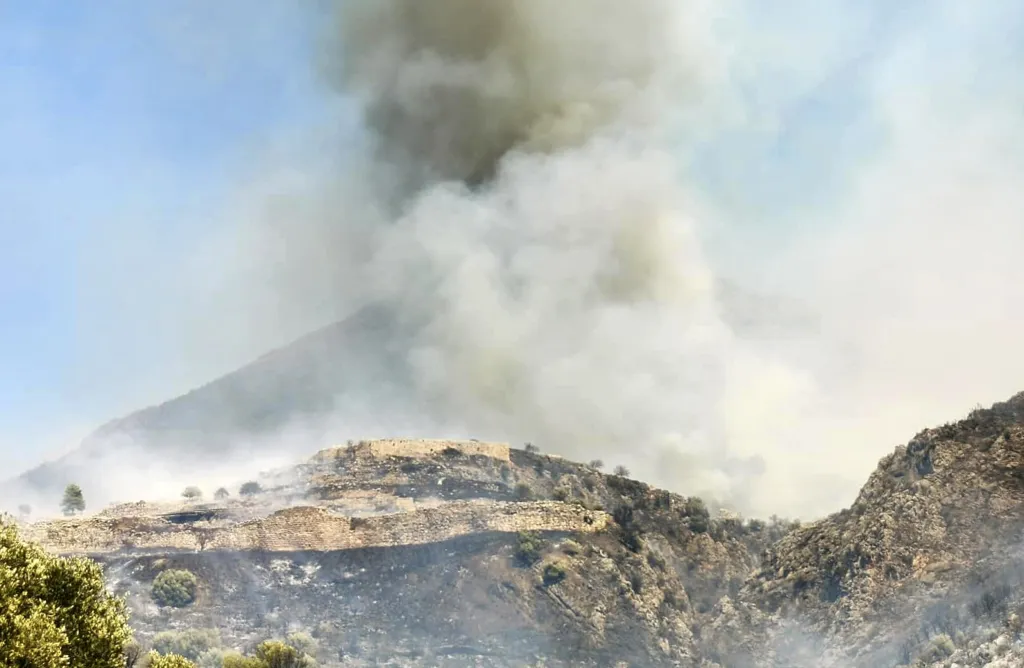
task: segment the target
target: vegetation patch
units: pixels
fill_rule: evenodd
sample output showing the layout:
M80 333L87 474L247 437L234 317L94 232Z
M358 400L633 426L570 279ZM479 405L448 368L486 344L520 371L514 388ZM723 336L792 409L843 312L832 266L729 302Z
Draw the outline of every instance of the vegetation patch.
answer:
M198 579L191 571L170 569L162 572L154 579L151 594L154 601L162 607L168 607L181 608L186 607L195 601L198 585Z
M14 527L0 523L0 665L48 668L61 666L99 668L124 668L125 654L131 638L123 601L108 593L100 566L90 560L53 557L38 547L21 541Z
M518 564L523 567L530 567L539 561L544 547L544 541L535 532L520 532L517 538L517 545L515 551L515 559Z
M551 586L561 582L565 579L567 574L565 566L559 562L553 562L546 565L543 571L543 584L546 586Z

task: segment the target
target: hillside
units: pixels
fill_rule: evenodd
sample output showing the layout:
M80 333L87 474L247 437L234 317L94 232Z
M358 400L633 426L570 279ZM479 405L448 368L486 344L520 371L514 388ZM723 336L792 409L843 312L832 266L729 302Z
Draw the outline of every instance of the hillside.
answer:
M280 454L282 439L290 443L290 452L313 452L323 444L372 430L392 435L415 435L452 423L462 432L475 427L485 432L490 425L473 423L473 416L456 415L441 402L432 401L417 388L407 357L422 326L381 306L367 306L343 320L301 338L203 386L162 403L135 412L100 427L66 455L36 467L0 485L0 503L31 496L36 506L49 506L67 484L83 480L95 480L92 496L111 500L121 498L127 481L121 480L109 490L96 489L112 469L150 469L177 476L198 465L238 459L247 461ZM757 294L725 281L719 289L724 316L736 332L752 339L792 339L796 333L813 326L813 318L799 305Z
M264 450L279 447L278 441L267 443L261 438L279 434L291 424L301 424L306 439L321 443L331 438L325 433L329 416L345 417L339 402L351 402L354 411L369 403L383 416L413 414L398 330L385 311L368 307L341 321L267 354L240 369L185 394L102 425L71 453L28 471L7 484L53 497L71 481L94 478L105 461L153 461L166 465L178 460L197 462L230 458L241 449L248 456L258 456ZM358 398L345 396L358 388Z
M172 506L139 503L110 508L95 516L27 525L25 533L54 552L87 554L103 563L115 590L129 594L133 625L146 643L162 632L213 629L222 646L246 649L261 639L303 632L314 636L320 665L471 666L833 666L840 668L887 666L1015 666L1024 663L1024 597L1020 542L1024 521L1024 400L1024 393L961 421L921 432L882 461L851 508L806 526L713 515L699 499L683 497L558 457L475 441L368 441L326 450L293 468L266 476L259 495ZM156 606L149 593L156 575L171 568L190 570L200 579L196 602L180 609Z
M321 452L308 462L263 480L263 491L250 497L172 507L141 503L113 507L95 516L34 524L25 529L27 536L55 553L88 555L103 562L117 591L130 594L133 624L144 641L167 629L216 629L224 645L243 648L263 638L302 630L317 636L321 665L486 665L667 665L688 664L701 655L699 629L723 595L736 594L756 562L755 556L782 533L783 527L711 518L703 504L555 457L486 443L438 441L373 441ZM197 602L183 609L159 608L149 597L151 582L160 571L185 568L201 581Z

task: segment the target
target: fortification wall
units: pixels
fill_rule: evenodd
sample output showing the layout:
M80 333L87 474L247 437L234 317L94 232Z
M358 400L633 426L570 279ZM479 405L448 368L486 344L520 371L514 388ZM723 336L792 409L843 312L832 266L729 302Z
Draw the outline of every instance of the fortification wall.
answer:
M438 439L378 439L358 442L350 448L330 448L317 453L313 458L314 463L322 463L339 458L352 456L365 459L384 459L390 457L401 457L424 458L440 455L446 450L455 449L467 456L482 456L506 462L510 462L510 448L508 444L488 442Z
M362 442L356 446L357 453L375 458L383 458L395 456L408 457L429 457L441 454L446 450L455 449L468 456L479 455L504 461L510 461L510 447L506 444L471 441L409 439L382 439Z
M452 502L441 507L367 518L351 518L335 514L321 507L297 507L278 511L267 517L228 527L201 527L170 524L154 517L147 525L135 518L131 524L104 518L59 521L31 528L29 537L53 552L64 554L94 554L136 550L173 551L215 550L288 552L297 551L329 551L368 547L382 547L426 544L478 533L514 533L524 531L589 533L604 529L611 520L606 513L587 510L579 506L550 502L517 503L482 501Z

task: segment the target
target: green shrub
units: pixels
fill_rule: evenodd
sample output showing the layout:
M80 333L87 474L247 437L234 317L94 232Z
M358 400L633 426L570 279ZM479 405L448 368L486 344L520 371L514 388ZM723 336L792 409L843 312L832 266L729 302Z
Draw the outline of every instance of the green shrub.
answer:
M248 657L235 653L226 654L222 658L222 668L316 668L317 663L308 650L315 647L315 641L306 634L296 633L289 636L289 642L283 642L276 640L263 641L255 650L254 656ZM291 644L293 640L304 648L298 648Z
M317 664L312 658L283 642L270 640L262 643L256 648L255 656L267 668L311 668Z
M613 472L616 476L629 478L630 474L629 469L621 465L615 467Z
M566 578L566 569L561 563L553 562L546 565L543 572L543 582L545 586L550 586L558 583L562 581Z
M183 490L182 495L185 499L190 500L196 500L202 498L203 494L200 488L196 486L188 486Z
M524 451L528 453L535 454L539 453L539 448L535 445L531 443L526 443L524 446Z
M531 532L519 532L517 539L517 545L515 551L515 558L517 563L524 567L529 567L538 562L545 544L538 534Z
M189 629L181 632L169 631L158 633L153 639L153 649L164 655L174 654L182 656L192 661L199 661L200 656L205 652L214 648L220 647L221 643L219 632L214 629Z
M563 553L570 556L575 556L581 553L583 548L579 543L571 539L567 539L561 543L560 548Z
M941 661L952 655L956 649L953 641L948 634L942 633L932 638L931 642L922 654L920 658L927 663L933 663Z
M267 668L266 664L259 659L254 657L246 657L237 653L225 654L222 660L222 668Z
M196 596L198 581L196 577L192 572L185 570L176 570L172 569L161 572L154 580L151 593L153 599L159 606L181 608L189 605L194 602Z
M65 488L61 504L64 514L69 516L84 511L85 507L84 495L79 485L75 484L70 484Z
M704 533L708 531L710 527L710 514L704 502L699 497L691 497L686 500L682 512L685 517L687 517L690 530L695 533Z
M596 459L589 462L589 467L598 470L602 469L604 467L604 463L601 459Z
M309 633L303 632L293 632L286 637L287 644L304 654L311 656L316 656L318 649L318 643Z
M146 656L148 668L197 668L196 664L182 656L173 654L167 655L162 655L156 651L152 651Z
M215 500L223 500L231 497L229 492L226 488L222 487L215 491L214 496Z
M91 668L124 668L125 649L132 637L127 623L124 602L107 592L101 567L91 560L53 557L35 545L22 541L14 527L0 522L0 665L39 668L62 668L66 666L87 666Z

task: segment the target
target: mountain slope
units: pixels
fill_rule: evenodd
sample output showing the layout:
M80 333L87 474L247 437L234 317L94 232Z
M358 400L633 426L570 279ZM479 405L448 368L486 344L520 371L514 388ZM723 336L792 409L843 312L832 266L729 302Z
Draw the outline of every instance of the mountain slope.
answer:
M104 563L114 588L128 594L139 638L150 642L158 632L213 628L224 646L245 649L262 639L302 631L314 634L323 665L468 666L686 666L744 668L1010 667L1024 664L1024 393L958 422L923 431L881 461L851 508L804 526L710 515L703 503L556 457L475 441L372 441L324 451L304 464L267 476L257 496L170 507L136 504L114 507L97 516L29 525L27 535L57 553L85 553ZM156 606L148 595L155 576L172 567L195 572L201 585L194 603L180 610Z
M457 413L451 405L425 396L408 362L425 325L378 306L368 306L339 322L314 332L200 388L103 425L69 454L35 468L4 484L4 497L33 496L36 505L49 505L69 482L92 481L92 496L99 501L111 501L136 492L136 486L120 479L103 490L102 482L113 471L130 469L169 472L180 465L186 473L195 465L225 462L237 457L249 461L288 452L313 452L324 443L376 431L381 435L415 435L456 425L459 431L488 424L475 416ZM719 287L724 316L736 332L751 339L793 340L794 332L813 328L813 321L799 306L757 295L726 282Z
M184 459L198 463L206 460L230 458L235 450L251 456L281 447L279 442L267 442L261 438L281 433L291 425L298 425L307 439L318 444L331 439L325 435L330 418L341 419L370 405L383 417L414 414L403 350L408 344L389 315L381 309L365 308L347 319L306 336L200 388L156 406L150 407L102 426L68 455L30 470L10 484L20 488L30 488L54 496L69 482L97 478L107 462L117 467L127 460L154 460L165 465L169 460Z

